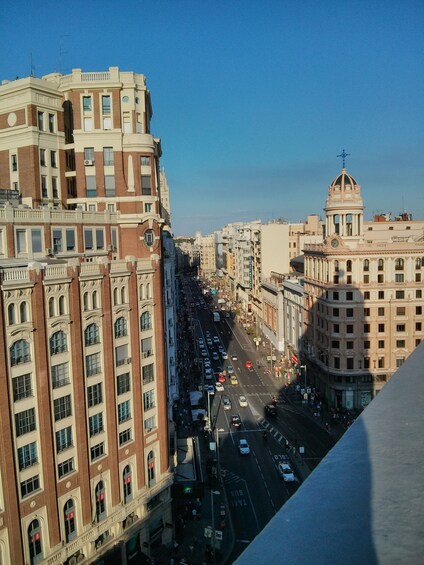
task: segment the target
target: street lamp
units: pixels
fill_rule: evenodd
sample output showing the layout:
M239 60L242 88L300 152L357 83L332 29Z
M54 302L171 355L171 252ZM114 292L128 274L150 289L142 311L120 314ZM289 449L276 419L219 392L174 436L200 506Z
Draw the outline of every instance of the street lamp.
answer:
M306 365L302 365L301 364L300 369L304 369L304 374L305 384L304 389L305 387L305 391L306 393L307 383L307 367Z

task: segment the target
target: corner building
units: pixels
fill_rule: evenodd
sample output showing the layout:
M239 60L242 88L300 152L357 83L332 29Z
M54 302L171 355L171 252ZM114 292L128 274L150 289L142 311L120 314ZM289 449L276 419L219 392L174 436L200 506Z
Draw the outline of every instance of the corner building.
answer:
M424 259L424 221L415 221L406 213L392 219L390 215L378 216L371 223L363 220L364 208L359 184L344 168L329 186L325 210L325 236L323 244L307 244L304 249L305 263L304 295L305 305L305 329L302 341L302 353L308 362L308 383L320 387L332 407L362 410L382 388L424 337L423 301Z
M157 546L171 542L172 530L166 376L166 352L164 330L162 236L167 216L161 197L159 159L161 155L160 141L150 133L151 103L144 76L112 67L108 72L86 73L77 68L69 75L51 74L40 79L32 77L2 83L0 90L0 371L0 564L5 565L47 563L52 564L141 562L141 553L151 555Z

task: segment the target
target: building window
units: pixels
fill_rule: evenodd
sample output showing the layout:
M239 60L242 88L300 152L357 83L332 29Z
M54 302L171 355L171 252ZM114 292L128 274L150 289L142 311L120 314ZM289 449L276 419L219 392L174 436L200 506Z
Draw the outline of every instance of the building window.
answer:
M348 272L352 272L352 262L351 260L347 260L346 265L346 271Z
M67 395L54 400L54 416L56 422L60 420L71 416L72 412L71 395Z
M102 442L90 448L90 452L91 460L93 461L101 457L105 454L104 443L105 442Z
M143 394L143 402L144 410L146 411L155 407L155 390L150 390L152 391L148 391Z
M107 147L103 148L103 154L104 166L110 166L114 165L114 152L112 147Z
M377 277L377 282L380 284L384 283L384 274L379 274Z
M143 383L144 385L154 381L154 364L150 364L142 367L142 371Z
M404 362L405 361L405 357L400 357L402 358L397 358L396 361L396 367L399 368Z
M15 422L16 436L19 437L25 434L33 431L36 429L35 410L34 408L31 408L15 414Z
M367 274L368 275L363 275L363 283L365 284L369 284L369 275Z
M346 360L346 366L347 370L353 370L354 368L354 359L352 357L348 357Z
M51 181L52 185L52 195L54 199L58 199L59 197L58 185L58 181L57 177L52 177Z
M337 340L333 340L331 343L331 347L333 348L337 348L338 350L339 346L339 341Z
M44 149L40 149L39 154L40 152L40 166L46 166L46 150Z
M339 308L333 308L333 317L339 317Z
M91 407L99 404L103 402L102 395L102 383L98 383L88 387L87 392L88 402L88 406Z
M105 245L104 230L103 228L91 229L93 228L84 229L84 247L86 251L100 251L105 249Z
M123 373L125 374L118 375L117 378L117 394L120 395L130 391L131 389L130 374L128 373Z
M101 360L100 353L94 353L96 354L87 355L86 358L86 373L87 377L97 374L101 373Z
M37 463L38 461L37 451L37 447L36 442L32 442L19 448L18 449L18 454L19 470L21 471Z
M56 432L56 452L59 453L71 447L73 443L72 438L72 426L69 426L57 431Z
M333 327L333 333L339 333L340 329L339 328L339 324L334 324Z
M141 175L141 181L142 195L151 195L152 193L152 188L151 175Z
M354 316L354 312L353 308L347 308L346 311L346 315L349 319L350 318Z
M384 349L385 347L385 340L378 340L378 348L380 349Z
M121 446L126 443L130 441L132 437L131 430L130 428L119 433L119 445Z
M378 316L381 317L385 315L385 308L383 307L379 307L378 310Z
M405 316L406 314L406 308L404 307L397 307L396 310L396 315L399 316Z
M368 357L364 357L364 369L369 369L370 367L370 358Z
M369 300L370 298L370 293L369 291L365 291L364 294L364 300Z
M145 203L144 206L144 212L147 213L151 213L152 211L152 204L148 203Z
M10 348L10 357L11 367L19 364L26 363L31 361L30 348L29 343L24 340L17 340Z
M28 528L28 542L30 558L30 564L33 565L39 563L43 560L42 541L42 536L40 522L36 519L31 522Z
M75 511L75 507L73 499L69 499L64 506L64 515L65 533L66 541L67 543L75 539L76 535L76 524Z
M37 112L37 117L38 129L41 131L45 131L45 125L44 116L44 112L40 111Z
M401 258L396 258L395 261L395 270L403 270L404 268L404 260Z
M85 148L84 149L84 160L93 162L94 163L95 158L94 147L87 147Z
M57 168L57 155L56 151L51 150L50 153L50 157L51 167L56 168Z
M384 260L382 259L378 259L378 271L383 271L384 269Z
M378 323L378 331L379 333L383 333L385 330L385 325L384 323L380 323L379 325Z
M104 430L103 420L103 416L102 412L99 413L89 417L89 429L90 437L96 435Z
M84 332L85 346L89 346L91 345L100 343L100 339L99 328L95 323L88 325Z
M346 292L346 300L348 301L352 301L353 299L353 292Z
M420 289L418 290L416 290L416 298L417 298L421 299L422 297L422 290Z
M399 348L405 348L405 340L396 340L396 347Z
M102 98L102 114L105 115L110 115L111 113L111 97L108 95L103 95Z
M125 318L124 317L120 317L115 321L114 328L114 332L115 338L117 338L122 337L127 335L127 323Z
M104 482L100 481L96 486L95 490L96 510L96 521L98 522L102 520L106 517L105 489Z
M105 175L105 196L108 197L115 197L116 193L115 184L115 176L113 175Z
M56 365L52 366L51 370L52 374L52 385L53 389L56 389L66 385L70 384L69 369L68 362Z
M385 296L385 295L384 291L378 291L378 299L380 300L384 300Z
M141 166L150 166L150 156L141 156L140 158L140 162Z
M415 327L416 331L422 331L422 323L420 322L416 322Z
M155 456L153 451L150 451L147 457L148 478L148 486L151 486L155 484Z
M32 477L29 479L22 482L21 482L20 486L21 490L21 497L23 498L27 496L40 489L39 475L35 475L37 476Z
M61 295L59 298L58 302L59 306L59 315L61 315L61 316L66 314L66 304L65 297Z
M91 112L92 110L92 100L91 96L83 96L83 111L86 112Z
M25 398L31 397L33 396L32 383L32 379L31 374L26 374L13 378L12 382L13 390L13 398L15 402Z
M152 329L152 317L150 313L151 312L146 311L144 312L143 312L140 318L140 327L141 331Z
M16 239L16 249L18 254L25 253L27 253L27 233L25 229L17 229L15 233Z
M74 463L74 458L70 458L70 459L64 461L58 464L58 475L59 479L71 473L75 470Z
M366 307L368 308L364 308L364 317L366 317L370 316L370 308Z
M131 419L131 411L130 402L131 401L127 400L117 405L119 406L118 407L118 420L119 424L120 424L130 419Z
M48 114L49 132L51 133L55 133L56 129L55 124L55 115L50 113Z
M339 293L338 291L334 291L333 294L333 299L334 301L338 301L339 299Z
M346 327L346 333L350 334L354 333L354 326L352 324L348 324Z
M363 262L363 271L368 272L369 270L370 263L368 259L365 259Z
M416 315L422 315L422 306L416 306Z
M395 282L398 283L403 283L404 281L404 274L402 273L395 273Z
M383 357L379 357L378 360L378 368L384 368L385 364L385 358Z
M354 348L354 342L352 341L347 341L346 344L346 349L350 350Z
M405 324L397 324L396 327L396 331L399 332L405 332L406 327Z
M94 175L86 175L85 179L86 183L86 195L88 198L97 197L96 178Z
M421 280L421 273L416 273L415 276L415 282L421 282L422 278Z
M153 416L151 417L146 419L144 422L145 433L149 433L155 429L156 427L156 420L155 416Z
M366 340L365 342L364 340L364 349L370 349L370 341Z
M123 471L123 486L124 502L129 502L132 498L132 476L131 469L129 465L126 465Z
M334 357L334 368L336 369L340 369L340 358L338 357ZM336 379L336 377L334 378ZM336 382L338 381L334 381Z
M370 324L364 324L364 325L363 329L364 333L370 333Z
M58 331L53 334L50 339L50 355L54 355L68 351L67 342L67 338L66 334L62 331Z
M10 304L8 307L8 323L9 325L13 325L16 323L15 308L15 304Z
M396 299L404 299L405 297L405 292L402 290L403 291L397 290L395 294Z

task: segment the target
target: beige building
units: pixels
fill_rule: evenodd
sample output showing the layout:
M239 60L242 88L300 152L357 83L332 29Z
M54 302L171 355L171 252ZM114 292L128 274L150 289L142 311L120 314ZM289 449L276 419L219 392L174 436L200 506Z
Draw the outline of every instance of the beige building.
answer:
M324 392L331 405L349 409L360 409L367 405L423 338L424 221L413 221L406 213L394 219L387 216L375 218L371 223L363 220L364 209L360 187L344 168L329 187L326 204L325 241L321 244L305 245L305 330L303 338L303 353L308 362L308 372Z
M213 235L202 236L198 231L195 240L194 245L197 249L199 256L199 266L200 274L207 277L210 275L215 274L216 270L216 248L215 239Z
M0 264L1 335L0 460L0 561L2 565L26 563L127 563L130 555L152 554L155 547L172 540L171 483L167 405L166 339L164 330L163 233L164 223L159 178L160 141L150 134L151 103L144 76L113 67L105 72L86 73L77 68L69 75L52 74L40 79L31 77L3 84L0 88ZM167 268L165 272L169 286L172 272Z

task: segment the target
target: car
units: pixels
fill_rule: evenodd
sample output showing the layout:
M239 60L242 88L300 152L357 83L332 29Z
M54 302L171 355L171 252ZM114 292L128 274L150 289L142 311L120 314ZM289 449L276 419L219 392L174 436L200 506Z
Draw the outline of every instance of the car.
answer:
M217 380L218 382L222 383L226 381L226 379L225 375L221 372L222 373L218 373Z
M285 461L282 462L279 462L278 467L278 471L281 477L283 478L284 482L292 482L296 481L294 473L289 463Z
M247 407L248 405L247 399L244 395L240 395L238 400L240 407Z
M230 318L230 313L228 312L226 312L225 316L226 318Z
M237 361L238 360L238 356L236 354L232 354L231 356L231 360L233 361Z
M266 404L264 410L265 410L265 414L272 417L276 417L277 415L277 409L275 405L273 404Z
M211 367L211 363L209 358L205 359L204 358L203 364L205 368L209 368Z
M228 365L226 369L228 374L229 375L235 374L234 373L234 368L230 365Z
M211 379L212 377L212 369L210 367L206 367L204 372L206 380L207 379Z
M222 383L221 382L217 382L215 385L215 390L218 392L222 392L224 391L224 387Z
M219 337L215 335L213 338L214 343L218 343L220 342Z
M233 385L237 385L239 384L237 376L233 374L234 375L231 375L230 379L230 383Z
M201 349L201 354L203 357L207 357L208 355L207 351L205 349Z
M231 410L232 406L231 400L227 397L226 397L222 399L223 409L226 410Z
M204 342L203 338L198 338L198 342L200 346L204 346Z
M245 363L245 367L248 369L252 369L253 367L253 365L251 361L246 361Z
M250 452L250 447L246 439L240 439L239 442L238 446L240 454L243 455L248 455Z
M238 414L232 414L231 417L231 425L236 427L240 427L242 422Z
M217 350L218 348L219 353L222 355L223 350L224 352L224 347L222 345L218 345Z
M215 387L211 384L209 384L204 386L204 391L209 395L214 395L215 393Z
M228 355L225 351L221 351L221 356L223 360L224 360L228 359Z
M219 356L217 352L215 350L212 355L213 360L217 361L219 360Z
M218 364L215 368L215 372L220 373L222 373L223 372L223 368L219 365Z

